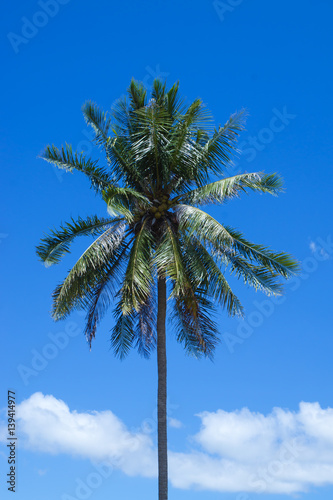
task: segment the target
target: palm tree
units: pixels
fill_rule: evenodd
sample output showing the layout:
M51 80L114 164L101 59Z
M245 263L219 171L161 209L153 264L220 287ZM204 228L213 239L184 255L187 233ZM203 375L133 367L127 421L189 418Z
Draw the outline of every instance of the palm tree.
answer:
M211 316L217 303L231 315L243 315L242 305L231 289L225 276L226 270L269 295L281 293L280 277L287 278L297 270L297 263L286 253L276 253L261 245L250 243L239 231L223 225L200 208L210 203L224 203L249 189L275 195L282 189L282 181L277 174L249 173L224 177L236 148L237 137L242 129L243 113L232 115L223 127L213 129L211 116L198 98L188 107L180 96L178 82L167 91L165 84L156 78L149 101L145 87L133 79L128 90L128 98L120 99L108 115L90 101L83 106L85 121L94 129L96 144L105 149L106 166L102 167L67 144L60 149L52 145L47 147L41 158L68 171L76 170L85 174L96 192L106 203L109 216L73 220L43 238L36 253L47 266L58 263L76 237L89 235L96 237L53 293L53 319L62 320L75 309L83 309L87 311L85 333L90 346L98 325L111 303L116 302L114 310L115 324L111 333L111 342L116 355L123 359L133 345L146 358L157 346L158 380L158 446L159 500L166 500L168 492L167 452L166 374L167 370L165 328L167 305L169 301L177 339L190 354L212 356L218 337L218 329Z

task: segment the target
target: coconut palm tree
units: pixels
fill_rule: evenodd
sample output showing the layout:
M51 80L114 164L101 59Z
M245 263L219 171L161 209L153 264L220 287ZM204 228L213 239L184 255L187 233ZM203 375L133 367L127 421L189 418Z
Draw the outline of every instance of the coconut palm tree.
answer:
M158 380L158 446L159 500L166 500L168 493L167 452L166 373L167 369L165 326L168 301L177 341L191 354L211 356L218 340L218 328L212 318L212 312L218 304L232 316L243 314L242 306L225 277L226 271L267 294L281 293L280 278L288 278L297 268L296 261L287 254L274 252L263 246L248 241L239 231L223 225L201 208L210 203L222 204L248 190L276 194L282 189L282 181L277 174L249 173L225 177L242 127L243 113L233 114L224 126L214 129L210 114L198 98L188 107L180 96L178 82L167 91L165 83L155 79L150 100L143 85L133 80L128 90L128 97L118 101L108 115L90 101L83 106L84 119L94 130L96 144L104 149L106 160L104 168L66 144L61 149L48 145L41 158L70 172L76 170L86 175L95 191L106 202L108 217L94 216L72 220L43 238L36 252L45 265L57 264L63 255L69 252L72 241L79 236L94 236L94 240L53 293L53 316L56 321L65 318L75 309L83 309L87 311L85 333L90 347L98 325L109 306L114 303L115 322L111 332L111 341L116 355L123 359L133 345L145 357L157 346Z

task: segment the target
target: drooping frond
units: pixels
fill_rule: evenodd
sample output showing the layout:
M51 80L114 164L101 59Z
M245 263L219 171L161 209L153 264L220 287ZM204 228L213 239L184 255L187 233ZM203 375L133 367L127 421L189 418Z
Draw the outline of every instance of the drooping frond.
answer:
M251 262L253 261L258 263L277 275L287 278L298 270L298 263L289 255L285 253L276 253L261 245L254 244L246 240L241 233L229 227L223 226L210 215L197 208L183 205L179 205L178 215L181 229L189 234L194 234L201 241L209 244L218 252L223 254L224 250L230 248L239 253Z
M82 109L86 122L86 123L92 127L95 133L95 140L97 144L102 145L106 144L108 139L109 129L110 131L111 119L107 115L107 113L101 110L96 104L91 101L87 101L83 106Z
M142 305L146 303L149 296L153 279L152 259L153 241L148 220L146 218L135 236L130 253L127 267L123 282L121 293L122 299L122 310L124 314L129 314L132 309L139 311Z
M53 145L47 146L44 152L40 157L62 169L64 169L69 172L76 170L85 174L89 179L91 183L91 187L97 192L99 192L103 189L107 188L110 183L112 183L112 179L106 170L97 166L97 162L90 159L86 159L85 155L82 153L73 152L71 145L67 144L60 149L59 149Z
M261 265L255 265L233 251L225 250L223 253L219 255L221 261L230 266L230 270L231 274L235 274L238 278L242 278L245 284L252 286L256 290L260 290L269 296L272 295L280 295L283 289L278 280L279 274L275 273Z
M52 314L55 320L63 319L74 309L86 307L91 289L95 287L108 271L111 266L115 265L121 254L122 247L124 243L126 235L125 230L125 224L119 222L119 224L107 230L94 241L82 255L68 274L65 280L56 289L53 294L53 309Z
M140 355L144 356L144 357L148 359L153 349L155 349L157 340L156 335L156 325L157 319L156 302L156 298L153 289L152 289L145 304L141 306L137 316L138 323L137 325L136 346Z
M229 226L225 226L225 229L232 238L233 240L233 247L241 254L250 261L252 260L256 261L265 268L282 277L287 278L299 271L299 264L291 255L281 252L279 253L273 252L268 248L262 245L258 245L250 242L244 238L242 234Z
M201 295L199 290L194 296L182 295L175 297L174 302L174 308L172 316L172 320L176 328L177 334L177 339L184 347L188 353L198 357L202 355L212 358L215 347L218 341L218 329L216 324L213 319L214 308L212 304L208 299Z
M106 268L101 271L100 277L95 287L91 287L85 297L86 308L87 312L86 320L85 335L91 348L92 339L95 337L97 326L107 311L116 292L116 288L119 288L122 274L120 270L127 252L127 245L122 247L120 252L117 252L117 257L113 256L111 263Z
M230 316L243 316L243 308L238 298L233 292L230 286L218 265L202 243L193 236L186 239L184 247L185 249L184 254L188 267L191 271L191 281L206 292L208 296L213 298L227 311Z
M149 358L151 353L156 347L156 321L157 317L156 310L156 302L153 288L145 303L141 305L139 311L134 310L124 313L124 303L121 289L118 293L120 299L114 311L116 323L114 327L111 331L111 344L115 354L122 359L128 354L130 348L134 345L137 349L139 354L145 358Z
M159 275L162 276L169 277L172 281L174 285L173 290L173 294L176 295L181 291L187 289L190 285L187 276L179 240L174 232L174 229L168 220L166 221L164 234L156 251L155 256L155 264Z
M114 311L114 315L116 323L111 332L111 345L114 351L114 354L121 359L124 359L132 346L136 336L134 328L135 321L137 314L134 310L127 314L123 314L122 308L121 301L116 307Z
M80 216L77 221L73 220L60 227L60 230L51 230L50 234L43 237L40 245L36 247L36 252L45 265L48 266L59 262L64 254L70 252L70 246L73 240L78 236L87 236L85 235L97 236L106 230L111 225L120 221L115 219L107 219L94 216L83 219Z

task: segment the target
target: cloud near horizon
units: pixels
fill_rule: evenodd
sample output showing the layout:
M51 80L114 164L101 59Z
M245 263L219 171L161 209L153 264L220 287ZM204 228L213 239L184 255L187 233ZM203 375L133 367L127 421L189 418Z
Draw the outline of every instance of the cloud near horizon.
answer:
M200 413L201 427L197 434L189 437L190 450L184 453L169 451L169 473L171 485L183 489L196 489L223 492L274 493L288 494L308 491L310 488L333 484L333 408L322 409L318 403L301 402L297 412L276 408L268 415L252 412L246 408L230 412L221 410ZM21 444L27 449L52 454L63 453L97 462L105 462L131 476L157 477L157 456L156 447L150 435L142 431L130 432L122 421L111 411L76 412L70 410L67 404L51 395L36 393L18 405L18 413Z

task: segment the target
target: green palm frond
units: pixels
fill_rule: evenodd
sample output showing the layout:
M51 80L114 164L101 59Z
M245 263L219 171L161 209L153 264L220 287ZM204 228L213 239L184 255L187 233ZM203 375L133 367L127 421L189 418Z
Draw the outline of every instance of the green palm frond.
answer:
M197 282L197 286L205 290L208 296L213 297L216 302L227 311L230 316L243 316L243 308L238 298L233 292L230 286L218 265L212 256L197 238L193 237L186 239L185 246L186 250L184 254L188 262L188 266L191 270L191 282Z
M110 114L112 118L112 131L115 137L128 137L132 130L131 115L133 114L128 101L127 97L122 97L117 99L112 106Z
M80 216L77 221L73 220L60 227L60 230L51 230L51 235L45 235L41 240L41 244L36 247L36 252L39 257L47 267L53 264L60 262L62 256L66 253L70 253L70 246L73 240L78 236L87 236L85 235L97 236L106 230L111 225L119 222L119 219L110 219L100 218L96 216L94 216L83 219Z
M136 132L132 137L131 153L136 162L136 166L141 178L154 178L154 182L158 188L168 181L168 176L169 172L168 165L168 139L167 135L171 125L171 121L167 112L163 107L159 107L152 103L151 105L141 109L136 112L136 117L137 121Z
M149 358L152 351L156 346L156 325L157 319L156 302L156 298L152 289L145 304L142 305L138 313L138 319L136 341L136 346L138 350L139 354L146 358Z
M193 190L179 197L179 202L192 205L203 205L211 203L222 203L238 196L240 192L246 192L247 189L275 195L282 191L282 179L276 174L266 175L260 172L258 173L248 173L237 175L214 182Z
M166 97L166 82L163 83L160 79L155 79L153 83L152 92L151 91L151 96L155 103L159 106L164 106Z
M142 305L146 303L149 296L153 279L152 259L153 247L152 249L153 241L148 220L146 219L138 229L133 242L129 257L128 264L124 278L121 292L122 296L122 310L124 314L129 314L133 309L138 312Z
M122 275L122 269L124 258L126 257L127 245L121 247L120 252L117 252L117 256L113 255L111 261L107 267L102 269L99 279L95 286L90 288L85 296L85 307L87 311L85 331L85 335L89 343L90 347L96 332L97 326L105 314L116 294L116 288L119 288L120 284L120 279Z
M126 357L130 349L134 344L137 349L139 354L145 358L149 358L151 353L156 347L156 303L154 294L152 289L145 303L141 305L139 312L133 309L125 314L123 311L124 305L121 289L118 293L121 297L114 311L116 323L114 327L111 331L111 344L116 356L122 359Z
M242 234L229 226L225 226L225 229L232 238L233 240L233 247L246 258L251 261L253 260L258 262L263 267L284 278L288 278L299 271L299 263L289 254L281 252L279 253L273 252L267 247L252 243L245 239Z
M185 100L179 94L179 82L176 82L170 89L167 93L165 97L164 104L165 109L167 109L169 116L174 122L179 116L183 115L186 111L186 105Z
M106 155L111 171L116 183L122 182L127 187L135 188L139 192L146 188L147 184L146 177L143 177L137 167L136 162L132 148L132 141L125 136L120 136L116 135L112 140L110 140L106 146Z
M115 356L120 357L118 358L123 359L128 355L129 351L132 346L135 339L135 332L134 327L137 314L133 309L130 313L125 315L122 310L121 300L115 308L114 313L116 323L111 332L111 345L114 351Z
M113 186L109 186L102 194L103 198L107 205L109 214L113 216L120 214L124 216L129 223L133 222L135 213L143 213L147 211L151 205L150 200L146 196L135 190L130 188L125 188Z
M137 110L143 108L146 104L147 92L144 86L141 82L138 82L134 79L132 79L129 87L128 92L132 109Z
M67 144L60 149L59 149L53 145L47 146L44 152L41 156L43 159L55 165L59 168L64 169L69 172L76 170L85 174L91 182L91 187L97 192L99 192L107 187L112 181L112 179L106 170L97 166L97 162L90 159L86 159L85 155L82 153L73 152L71 145Z
M198 151L198 146L196 142L198 131L204 126L212 122L211 115L203 105L201 99L196 99L189 107L185 114L179 117L178 123L173 127L170 133L170 146L171 152L170 161L170 165L177 178L182 178L185 180L195 180L199 175L198 168L200 159L201 147Z
M173 294L175 295L179 294L181 290L185 291L190 286L184 265L181 247L178 239L170 222L166 220L165 225L165 231L162 239L155 253L155 264L159 275L162 276L169 277L172 281L174 285L173 290Z
M207 213L196 207L180 204L176 206L177 215L179 222L179 226L180 230L190 236L194 235L200 240L205 243L211 244L215 248L222 248L233 244L233 238L223 226L215 219Z
M283 289L281 284L278 280L280 274L272 272L272 271L261 265L255 265L233 251L225 250L222 255L219 256L222 262L230 266L230 272L240 278L242 278L245 284L252 286L256 291L260 290L269 296L272 295L280 295Z
M271 271L285 278L289 277L299 269L298 263L289 255L285 253L277 253L273 252L268 248L261 245L254 244L246 240L241 233L229 227L223 226L210 215L195 207L191 207L186 205L179 205L178 214L181 229L188 232L189 235L195 235L200 240L211 245L211 247L222 254L226 249L230 248L247 258L250 262L254 261L265 267Z
M82 110L86 123L92 127L95 133L95 140L97 144L102 145L106 144L108 140L108 135L110 128L111 120L104 111L101 110L96 104L91 101L88 101L83 105Z
M218 341L218 329L216 324L212 318L215 311L212 303L199 292L193 296L181 295L175 298L172 319L177 331L177 341L181 343L187 352L197 357L203 355L207 357L212 358L214 350Z
M64 319L74 309L86 308L92 288L96 287L100 280L104 278L110 267L114 266L121 255L122 248L126 237L125 226L122 222L117 225L107 230L94 241L82 255L70 271L64 281L55 290L53 294L53 309L52 314L55 320Z
M233 157L238 151L236 146L238 137L240 133L244 128L245 111L241 109L241 111L232 115L223 127L219 127L219 129L214 132L213 137L208 140L202 150L201 158L202 166L207 173L211 173L219 175L223 173L226 167L230 166Z

